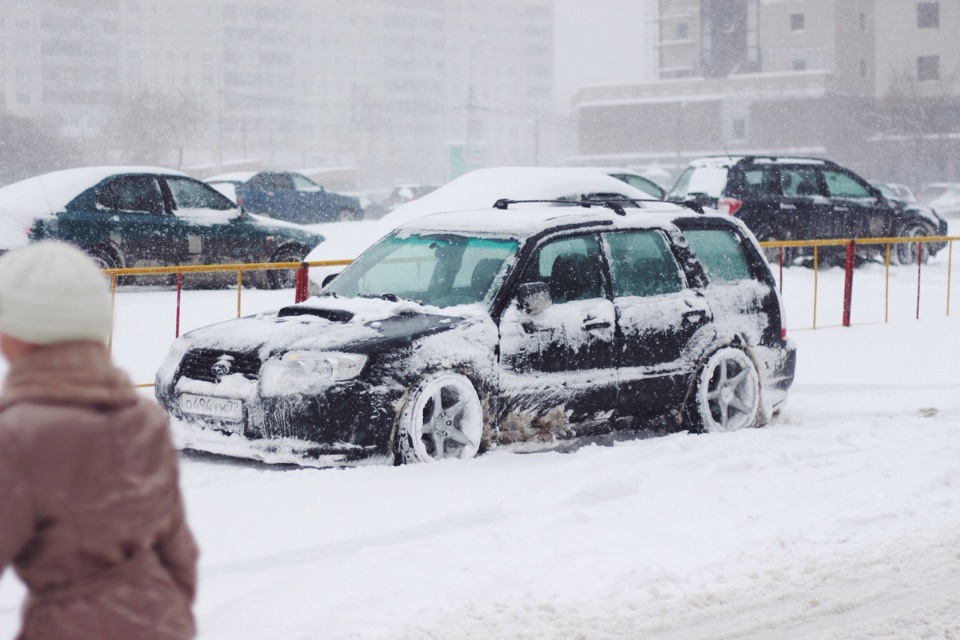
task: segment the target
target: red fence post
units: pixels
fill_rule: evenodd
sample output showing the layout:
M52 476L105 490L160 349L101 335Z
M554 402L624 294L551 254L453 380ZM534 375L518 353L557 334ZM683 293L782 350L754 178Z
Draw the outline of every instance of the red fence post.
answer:
M923 250L922 241L919 241L917 245L917 296L916 315L916 319L919 319L920 309L921 274L921 270L923 258Z
M297 269L295 281L295 303L299 303L305 301L308 297L308 271L309 267L306 262L303 262L299 268Z
M850 320L852 296L853 273L855 258L855 240L851 239L846 247L844 294L843 305L843 315L842 324L845 328L850 326Z
M176 277L177 286L176 291L176 312L175 333L175 337L179 337L180 331L181 305L182 279L182 273L177 272Z

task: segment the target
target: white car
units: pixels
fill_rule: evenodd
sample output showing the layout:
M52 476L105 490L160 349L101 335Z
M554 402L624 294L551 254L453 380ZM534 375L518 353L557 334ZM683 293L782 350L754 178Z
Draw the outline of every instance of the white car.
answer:
M402 223L434 213L492 208L495 202L501 199L524 200L569 200L578 201L582 198L616 197L649 201L652 196L624 182L591 168L525 167L498 167L472 171L453 180L430 193L401 206L379 219L341 225L325 225L322 230L327 240L308 254L305 261L353 260L375 242ZM311 290L320 287L327 276L342 271L342 266L310 268ZM660 202L659 206L670 206Z
M928 202L928 205L941 215L953 217L960 216L960 185L955 185L936 198Z
M5 211L0 210L0 254L25 245L29 242L27 230L27 226L19 219L12 214Z

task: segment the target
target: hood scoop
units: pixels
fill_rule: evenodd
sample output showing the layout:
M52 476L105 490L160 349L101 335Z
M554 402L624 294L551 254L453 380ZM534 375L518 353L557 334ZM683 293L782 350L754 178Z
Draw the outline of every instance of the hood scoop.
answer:
M347 323L354 317L355 313L341 309L336 309L305 306L290 306L279 309L278 317L284 317L303 316L305 315L319 317L337 323Z

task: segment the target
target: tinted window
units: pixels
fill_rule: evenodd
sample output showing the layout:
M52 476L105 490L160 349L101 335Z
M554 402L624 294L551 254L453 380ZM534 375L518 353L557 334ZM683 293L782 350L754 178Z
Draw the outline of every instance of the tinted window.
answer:
M835 197L866 198L871 197L871 194L867 187L851 175L844 172L832 170L824 170L823 174L827 187L829 195Z
M600 268L600 257L599 240L593 234L550 241L539 248L532 263L523 274L522 282L542 281L548 283L553 301L558 303L602 297L602 278Z
M162 193L156 178L152 176L125 176L111 181L99 187L96 193L96 201L99 208L114 210L160 214L165 212Z
M744 195L779 195L779 191L776 184L776 178L772 166L761 167L753 168L742 171L742 187Z
M320 190L320 186L304 176L297 174L291 174L290 177L295 188L301 191L316 191Z
M818 195L819 191L816 168L808 167L783 167L780 171L782 193L789 196Z
M685 286L685 279L664 238L659 231L640 231L609 234L606 239L611 261L611 279L615 296L650 296L681 291Z
M221 211L234 209L235 205L216 190L202 183L186 178L168 177L166 181L173 197L177 210L206 209L212 209Z
M747 258L739 237L731 231L718 229L685 230L684 235L712 281L735 281L751 279Z
M641 177L628 174L617 174L612 176L658 199L663 198L663 191L655 184Z

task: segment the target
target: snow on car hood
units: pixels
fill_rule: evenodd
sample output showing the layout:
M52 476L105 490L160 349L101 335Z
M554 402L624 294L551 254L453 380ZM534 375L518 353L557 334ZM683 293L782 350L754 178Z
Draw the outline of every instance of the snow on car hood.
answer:
M373 343L403 335L444 330L455 325L462 314L452 313L433 307L426 307L411 301L393 301L377 299L354 298L315 297L302 304L285 307L279 310L227 321L201 328L186 334L182 339L188 346L239 351L257 352L262 360L289 350L341 350L355 348L365 350ZM450 310L470 312L466 307L457 307Z

